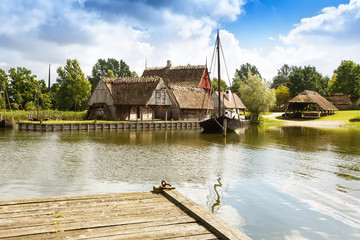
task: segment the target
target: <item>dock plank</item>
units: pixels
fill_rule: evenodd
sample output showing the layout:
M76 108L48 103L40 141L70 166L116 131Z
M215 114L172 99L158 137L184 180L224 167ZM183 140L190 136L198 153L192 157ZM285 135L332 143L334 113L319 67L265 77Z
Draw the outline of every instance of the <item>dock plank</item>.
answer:
M214 215L202 212L199 206L176 191L172 190L159 193L150 192L88 195L84 196L72 196L54 197L0 201L0 239L108 239L210 239L244 239L242 233L225 224ZM241 238L231 238L240 233Z

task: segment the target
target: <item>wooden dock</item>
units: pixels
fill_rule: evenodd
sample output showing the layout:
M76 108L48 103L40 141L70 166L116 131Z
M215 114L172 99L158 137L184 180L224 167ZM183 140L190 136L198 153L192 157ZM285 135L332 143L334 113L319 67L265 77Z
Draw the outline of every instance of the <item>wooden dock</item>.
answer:
M163 190L154 187L154 192L107 194L65 197L54 197L18 200L0 201L0 239L246 239L250 239L245 235L175 190Z
M67 130L74 131L72 130L78 131L82 130L89 131L89 130L96 131L105 131L118 130L141 129L201 129L197 121L185 121L181 122L175 121L141 121L137 122L121 122L99 123L95 122L91 123L58 123L50 124L45 122L39 123L18 122L19 130L42 131L62 131Z

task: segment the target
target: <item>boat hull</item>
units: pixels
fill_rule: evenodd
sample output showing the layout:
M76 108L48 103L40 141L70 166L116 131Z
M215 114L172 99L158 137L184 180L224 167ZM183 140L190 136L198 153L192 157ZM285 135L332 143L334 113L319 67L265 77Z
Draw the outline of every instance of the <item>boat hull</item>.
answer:
M203 128L204 132L215 133L219 133L223 131L224 120L226 117L227 121L227 132L231 132L240 127L241 126L241 122L239 119L229 118L225 116L220 116L222 117L213 118L200 122L199 125Z
M9 120L5 119L6 120L1 120L0 123L0 128L9 128L13 127L13 122Z

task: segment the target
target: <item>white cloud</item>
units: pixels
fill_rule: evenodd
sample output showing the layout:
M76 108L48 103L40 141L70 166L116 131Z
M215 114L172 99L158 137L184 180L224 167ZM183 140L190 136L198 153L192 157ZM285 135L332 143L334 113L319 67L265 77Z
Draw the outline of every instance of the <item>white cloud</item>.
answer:
M241 12L242 0L200 1L195 2L191 1L175 1L167 3L162 7L147 5L142 1L114 3L110 1L100 2L63 0L54 2L50 1L40 1L6 0L0 9L0 21L6 24L0 25L0 46L2 67L6 70L11 67L23 66L29 69L40 78L47 79L48 63L52 64L52 82L55 82L56 68L65 64L68 58L77 59L86 75L90 75L92 67L99 58L111 58L122 59L129 65L131 70L136 70L138 74L142 73L146 59L149 66L160 66L165 65L167 59L173 60L173 65L188 64L204 64L209 44L212 44L211 34L219 19L232 21ZM143 6L151 16L144 18L138 18L145 13L141 11L135 13L126 10L135 7L131 4ZM125 14L118 14L123 7ZM112 17L105 17L106 13L112 14ZM89 10L89 5L96 8ZM115 9L109 9L113 5Z
M147 59L148 66L164 66L168 59L173 60L173 65L204 64L206 57L210 65L214 39L214 31L222 21L234 21L242 12L243 0L200 0L195 2L188 0L167 2L161 5L156 2L151 3L140 1L124 1L120 2L83 0L38 1L4 0L0 9L0 48L1 53L0 57L1 67L6 70L10 67L25 66L40 78L47 78L48 64L52 63L52 82L55 82L56 67L64 65L67 58L76 58L87 75L91 74L92 67L99 58L110 58L123 59L134 70L141 74ZM358 40L360 36L360 0L352 0L347 4L324 8L319 15L303 19L288 34L277 39L269 37L273 44L279 45L267 48L244 49L233 34L225 29L220 32L230 80L233 76L236 68L247 62L257 66L264 78L270 81L282 64L299 65L313 65L322 73L330 76L343 59L349 59L360 63L360 44Z
M303 66L306 65L311 65L316 67L318 71L325 75L332 76L333 71L341 62L341 60L349 59L360 63L360 55L355 53L360 53L360 43L358 40L360 36L360 0L352 0L347 4L341 4L337 7L330 7L324 8L320 14L309 18L305 18L290 31L288 35L279 37L283 44L275 47L270 51L268 55L264 56L265 62L260 61L256 62L261 73L269 80L276 74L276 70L284 64Z
M344 37L348 37L354 35L359 35L360 17L360 0L352 0L347 4L341 4L337 7L328 7L323 9L321 14L313 17L302 19L300 24L299 24L286 36L280 36L280 39L286 44L295 44L310 43L323 41L334 40Z

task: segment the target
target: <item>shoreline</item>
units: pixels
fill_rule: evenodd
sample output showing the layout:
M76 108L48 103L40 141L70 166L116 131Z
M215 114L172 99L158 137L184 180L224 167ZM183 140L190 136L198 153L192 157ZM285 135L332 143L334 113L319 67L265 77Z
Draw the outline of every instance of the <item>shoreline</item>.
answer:
M277 113L272 113L269 115L262 115L263 118L276 122L276 125L280 124L282 126L298 126L302 127L323 128L330 128L334 129L335 128L340 129L352 128L352 126L348 124L351 123L347 120L294 120L278 119L276 118L280 116L284 113L275 112ZM267 125L272 125L272 123L267 123Z

